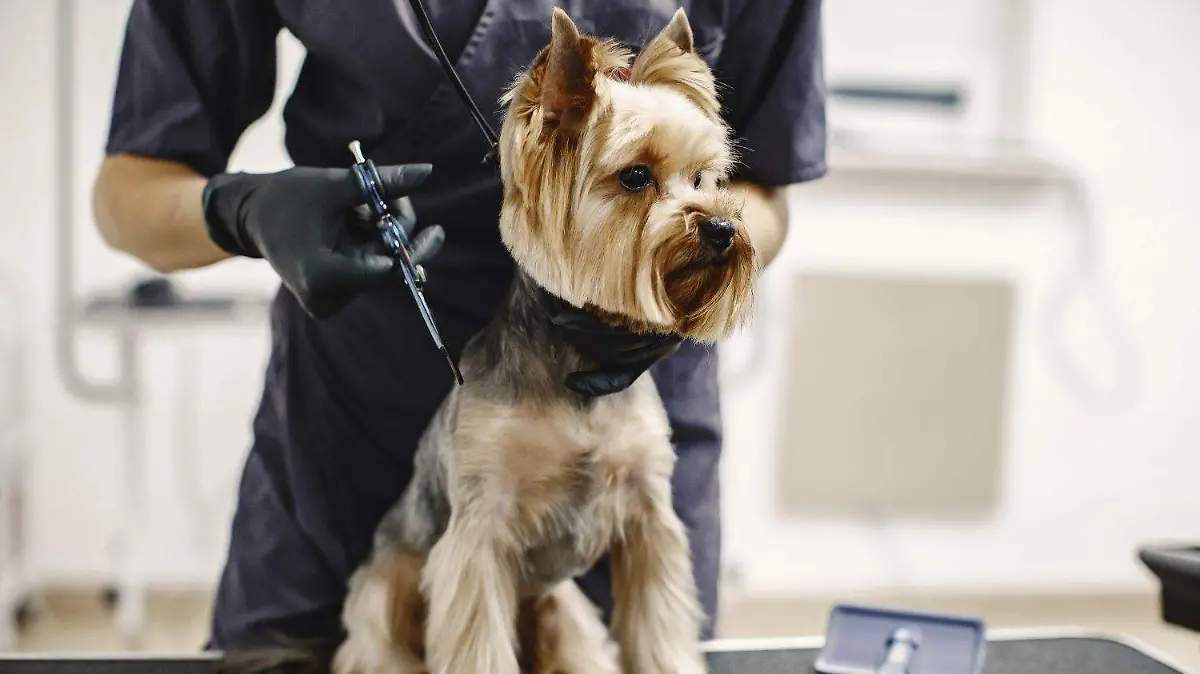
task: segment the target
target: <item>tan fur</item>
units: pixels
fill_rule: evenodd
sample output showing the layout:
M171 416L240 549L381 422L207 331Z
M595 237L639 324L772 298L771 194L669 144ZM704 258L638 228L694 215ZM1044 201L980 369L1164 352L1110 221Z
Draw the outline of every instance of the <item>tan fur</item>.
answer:
M596 610L572 582L611 550L616 604L613 630L622 671L628 674L698 674L706 670L698 643L701 618L684 526L672 508L670 479L675 463L668 419L652 379L644 375L623 392L582 402L552 379L556 358L496 347L502 355L526 358L504 384L487 385L488 374L506 371L484 346L468 347L463 366L469 382L448 397L421 445L434 453L450 508L440 535L414 538L428 559L382 547L353 578L344 617L350 636L335 660L337 674L488 674L616 674L617 661ZM692 34L682 9L632 64L630 52L613 43L581 35L564 11L554 10L552 40L508 91L500 151L504 198L500 221L501 237L523 273L544 289L615 324L715 341L737 327L748 315L759 260L741 222L740 204L723 185L735 161L709 69L694 51ZM722 250L701 235L703 221L723 218L735 226L731 244ZM648 168L655 180L640 192L622 185L620 175L633 166ZM429 531L417 497L416 516L401 507L400 531ZM537 320L523 332L496 322L499 345L528 338ZM433 480L426 490L443 489Z
M688 544L684 527L671 510L669 476L655 475L631 506L631 517L614 544L612 554L615 607L614 629L620 642L623 671L630 672L703 671L694 648L696 622L702 618L702 611L694 591Z
M533 654L523 670L531 674L616 674L620 671L615 658L609 656L606 647L607 633L599 619L599 613L572 581L558 584L551 592L532 601L528 610L521 615L528 629L522 651Z
M741 326L750 311L758 259L740 222L740 206L720 184L728 177L735 160L728 129L720 117L714 80L706 64L693 50L690 28L681 10L632 64L630 82L596 75L629 65L629 53L613 44L582 37L571 28L541 54L506 94L509 107L501 137L505 194L500 223L502 237L517 263L542 286L576 305L623 316L632 324L663 332L674 332L702 341L715 341ZM694 228L699 216L724 218L737 224L736 244L720 271L699 266L706 261ZM563 78L572 77L592 88L593 95L573 94L572 125L561 125L559 111L547 122L546 89L564 90ZM630 194L618 184L619 171L635 163L647 165L657 179L653 188ZM556 29L571 23L564 13L554 23ZM703 176L700 190L692 187L696 174Z
M695 52L691 29L684 12L678 10L659 38L650 43L632 70L630 81L638 84L666 86L680 91L713 120L720 121L720 107L716 93L715 81L711 71Z
M368 564L360 568L351 579L350 589L343 611L343 622L348 634L347 640L337 652L333 665L334 671L344 674L422 674L426 672L424 664L424 600L419 590L423 560L398 551L384 549L376 552Z
M520 598L564 591L523 574L518 557L553 543L561 523L581 492L587 497L586 529L578 533L583 572L599 558L630 519L629 504L640 501L639 492L648 485L668 481L674 460L667 420L650 381L645 380L633 392L646 401L633 407L645 412L638 418L629 418L627 405L600 399L588 410L569 405L506 407L464 398L450 459L457 482L453 489L458 498L448 531L434 547L424 577L423 590L431 599L428 634L491 635L469 645L455 640L429 639L426 660L432 673L475 672L516 673L519 666L515 622ZM607 657L592 636L597 628L576 607L570 629L560 639L574 645L572 658L581 672L602 671ZM694 630L695 624L685 622L674 629ZM685 549L682 563L692 583ZM496 452L497 447L514 447L512 452Z
M343 616L349 637L334 659L334 671L346 674L428 674L425 664L425 600L418 587L425 562L418 557L395 550L385 549L380 551L356 574ZM547 593L528 597L521 602L516 623L520 634L520 671L524 674L617 674L616 660L606 650L607 634L599 620L598 612L573 582L564 582Z

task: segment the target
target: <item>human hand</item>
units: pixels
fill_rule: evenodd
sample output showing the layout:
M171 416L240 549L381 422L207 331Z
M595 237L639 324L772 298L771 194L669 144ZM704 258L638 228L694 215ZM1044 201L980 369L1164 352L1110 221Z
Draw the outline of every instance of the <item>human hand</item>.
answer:
M318 319L332 316L361 292L394 278L395 262L386 249L351 170L298 167L271 174L221 174L208 181L203 193L203 211L211 239L227 252L246 257L266 259L308 314ZM407 195L421 185L433 169L427 164L377 167L386 199L391 199L390 208L412 242L412 261L418 265L437 254L444 240L444 231L439 225L426 226L413 238L416 218Z

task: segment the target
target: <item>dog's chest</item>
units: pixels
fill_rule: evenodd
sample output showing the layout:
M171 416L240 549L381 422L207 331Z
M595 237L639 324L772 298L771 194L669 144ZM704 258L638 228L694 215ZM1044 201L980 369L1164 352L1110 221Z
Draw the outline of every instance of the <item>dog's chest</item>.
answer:
M623 524L630 504L639 501L653 478L669 474L673 458L666 419L657 396L646 396L641 388L621 396L596 401L585 407L575 406L520 414L531 441L511 446L508 477L515 488L517 522L526 550L523 576L529 592L539 592L563 580L583 573L602 556Z

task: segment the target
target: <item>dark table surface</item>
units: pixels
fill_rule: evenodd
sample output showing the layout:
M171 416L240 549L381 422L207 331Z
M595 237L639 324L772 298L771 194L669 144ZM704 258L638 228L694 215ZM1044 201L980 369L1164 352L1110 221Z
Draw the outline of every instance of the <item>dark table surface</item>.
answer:
M1074 635L998 639L989 642L984 674L1179 674L1183 671L1158 660L1135 644L1108 637ZM0 655L0 674L209 674L214 661L203 657L114 656L109 658L77 655L67 658L20 655L7 657ZM820 640L797 640L793 642L719 642L709 656L710 674L812 674Z

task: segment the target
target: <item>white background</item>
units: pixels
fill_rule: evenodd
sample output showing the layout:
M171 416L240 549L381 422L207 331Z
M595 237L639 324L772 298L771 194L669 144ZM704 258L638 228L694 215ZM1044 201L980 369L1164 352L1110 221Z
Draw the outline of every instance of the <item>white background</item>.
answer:
M1036 337L1036 320L1074 239L1057 191L911 180L867 182L837 176L794 190L788 246L767 280L771 311L764 323L773 359L782 355L781 330L792 307L780 291L799 269L879 270L1000 275L1011 278L1019 291L1001 505L990 518L960 523L780 521L770 513L772 454L777 448L770 397L780 386L769 369L726 393L725 517L728 558L742 576L744 591L771 594L853 591L900 585L928 588L1118 589L1149 586L1133 555L1138 542L1165 537L1200 537L1200 414L1199 286L1200 91L1195 75L1200 59L1200 5L1190 0L1037 0L1033 5L1027 118L1030 135L1087 177L1093 192L1106 281L1138 348L1141 383L1131 403L1114 411L1087 408L1062 387ZM116 527L123 492L117 412L72 398L56 371L53 348L54 52L54 3L0 0L0 205L0 276L19 289L31 352L29 516L32 566L51 582L104 580L112 569L107 544ZM249 421L259 394L267 343L265 325L160 334L143 354L149 403L151 577L163 583L207 585L219 569L234 480L249 440ZM828 72L968 79L974 107L955 127L977 135L995 128L998 102L994 32L1000 5L983 0L928 0L904 3L828 0ZM77 184L73 196L79 235L78 278L84 293L119 287L141 269L104 248L90 223L89 186L101 154L127 2L81 0L78 44ZM179 277L189 288L272 291L274 283L261 263L235 262ZM238 149L239 168L267 169L286 166L277 106ZM178 452L175 393L188 383L177 357L182 352L196 375L193 463ZM112 375L112 343L102 332L84 339L80 352L89 376ZM1103 373L1105 343L1089 336L1086 312L1080 316L1080 357ZM285 40L281 87L291 84L300 52ZM202 511L182 505L193 490L208 504Z

